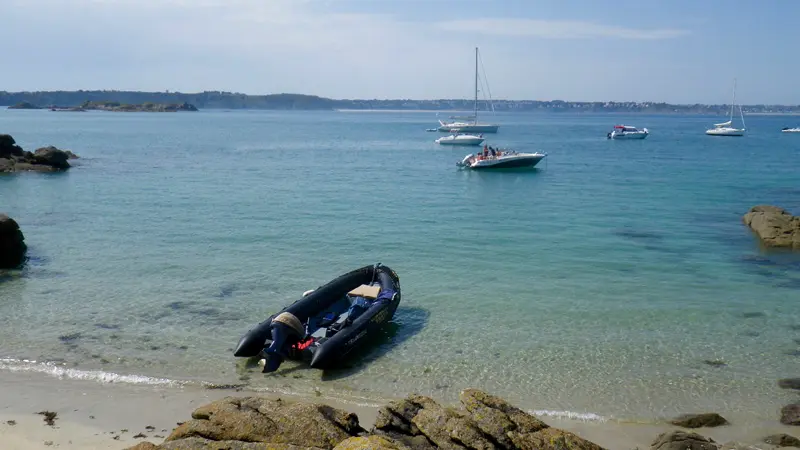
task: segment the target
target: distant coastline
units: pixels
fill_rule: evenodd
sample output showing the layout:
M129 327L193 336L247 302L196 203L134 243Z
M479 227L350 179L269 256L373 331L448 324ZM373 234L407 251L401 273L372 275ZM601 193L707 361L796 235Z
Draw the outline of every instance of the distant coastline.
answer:
M57 105L61 108L77 108L87 104L154 105L190 105L199 109L234 109L360 111L408 111L459 112L473 110L473 101L468 99L447 99L425 100L399 99L382 100L374 99L334 99L302 94L285 94L249 95L240 93L217 91L206 91L198 93L121 91L113 90L37 91L13 92L0 91L0 105L15 105L25 103L38 106ZM598 113L604 112L658 114L701 114L728 115L730 105L692 104L672 104L661 102L588 102L553 100L493 100L492 105L497 112L575 112ZM800 115L800 105L758 105L741 105L745 114L776 115ZM488 102L481 102L481 109L486 110Z

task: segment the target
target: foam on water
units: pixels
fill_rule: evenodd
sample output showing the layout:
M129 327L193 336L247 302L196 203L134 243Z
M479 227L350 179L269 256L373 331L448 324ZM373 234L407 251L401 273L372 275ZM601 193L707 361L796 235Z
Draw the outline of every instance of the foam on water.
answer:
M5 370L13 372L30 372L41 373L61 379L92 381L106 384L117 383L140 385L179 387L185 386L189 382L139 375L129 375L93 370L84 370L64 367L65 363L51 362L40 362L32 360L17 360L10 358L0 358L0 370Z

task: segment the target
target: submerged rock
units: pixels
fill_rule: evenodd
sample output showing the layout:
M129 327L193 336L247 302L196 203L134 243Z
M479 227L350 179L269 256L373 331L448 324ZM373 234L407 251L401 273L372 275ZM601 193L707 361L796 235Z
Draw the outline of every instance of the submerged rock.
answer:
M670 421L671 424L687 428L714 427L730 424L729 422L717 413L699 413L697 414L684 414Z
M707 438L696 433L680 431L676 431L666 432L659 435L651 445L651 450L717 450L719 447L714 440Z
M752 208L743 218L744 223L754 231L758 236L763 244L768 247L779 247L790 248L800 250L800 217L793 216L783 209L775 206L765 205L760 205Z
M779 447L796 447L800 448L800 441L797 437L791 436L787 434L777 434L775 435L767 436L764 440L764 442Z
M27 247L24 241L24 236L17 222L13 219L4 214L0 213L0 269L10 269L19 267L24 261Z
M784 406L781 410L781 417L780 422L786 425L800 426L800 403L795 403Z
M779 387L785 389L789 389L800 390L800 378L789 378L785 379L781 379L777 382Z

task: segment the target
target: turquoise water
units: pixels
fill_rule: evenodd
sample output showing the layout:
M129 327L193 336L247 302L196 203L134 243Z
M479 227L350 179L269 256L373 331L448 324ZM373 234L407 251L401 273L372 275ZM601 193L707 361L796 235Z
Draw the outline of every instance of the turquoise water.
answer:
M247 383L252 388L375 399L417 392L450 401L463 387L481 387L531 408L643 420L698 409L744 412L758 419L775 420L791 393L777 389L776 378L796 376L800 365L800 255L762 252L740 218L753 204L775 203L800 214L800 136L779 133L781 127L797 125L793 117L747 117L747 138L714 138L702 134L719 117L586 115L498 115L500 134L488 136L491 144L549 153L535 171L460 172L455 165L470 149L441 148L432 142L440 134L423 131L436 123L434 113L258 112L204 111L192 114L76 113L0 110L0 132L11 133L26 150L52 144L83 156L65 174L19 174L0 177L0 208L20 222L31 250L26 270L0 278L0 369L46 371L60 376L92 378L99 381ZM247 329L290 301L346 271L379 261L394 268L400 276L404 299L387 336L350 369L325 374L286 364L278 374L266 375L232 357L231 349ZM649 127L652 134L646 141L607 141L604 136L615 122ZM704 363L721 359L724 368Z

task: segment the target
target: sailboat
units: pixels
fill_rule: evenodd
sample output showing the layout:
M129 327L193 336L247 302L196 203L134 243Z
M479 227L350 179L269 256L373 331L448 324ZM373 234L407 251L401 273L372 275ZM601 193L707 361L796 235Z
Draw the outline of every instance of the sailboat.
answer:
M478 46L475 49L475 76L474 99L474 109L473 116L453 118L451 119L461 119L461 121L446 122L439 120L440 126L437 131L444 132L477 133L497 133L499 126L498 124L482 123L478 122L478 63L479 59L478 50Z
M733 97L730 113L729 121L723 123L715 124L713 128L706 131L706 135L719 136L744 136L745 132L745 125L741 106L739 106L740 114L742 122L742 128L736 128L732 126L733 115L736 104L736 81L734 78Z

